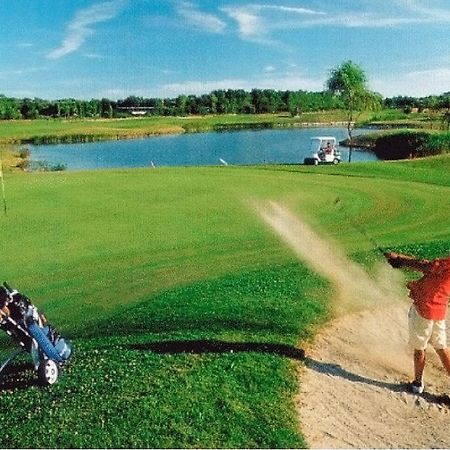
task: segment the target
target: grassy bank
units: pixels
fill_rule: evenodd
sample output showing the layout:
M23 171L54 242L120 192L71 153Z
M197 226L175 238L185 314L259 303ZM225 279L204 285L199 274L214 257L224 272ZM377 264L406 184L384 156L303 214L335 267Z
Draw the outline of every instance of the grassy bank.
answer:
M358 222L386 249L437 243L447 249L450 238L447 209L435 206L448 204L450 189L450 158L444 157L400 163L370 163L325 167L288 166L260 167L173 168L25 174L9 172L5 178L9 214L1 216L2 277L31 297L75 344L75 358L57 385L47 391L33 385L31 371L19 365L10 380L3 380L0 393L1 447L298 447L306 445L298 425L293 399L299 387L296 375L302 354L298 349L308 344L316 327L329 318L330 285L296 260L292 252L265 227L252 208L253 202L269 199L283 202L344 248L346 252L369 266L376 256L371 243L354 231L340 210L332 207L338 195L348 215Z
M430 156L448 153L450 152L450 132L430 130L397 129L399 130L385 130L356 136L353 141L353 145L359 148L369 149L375 153L379 159L386 160L395 160ZM345 144L348 145L348 139Z
M188 132L220 131L242 129L276 128L306 126L322 124L326 126L335 122L346 122L346 111L326 111L324 112L306 112L297 117L293 117L288 114L230 115L175 117L162 117L158 116L139 118L117 119L74 119L70 120L54 119L20 120L2 121L0 129L0 144L43 143L58 143L87 142L100 140L123 139L129 139L166 134L176 134ZM358 116L358 125L371 125L387 128L414 128L439 129L441 123L433 123L426 114L418 113L408 115L395 110L385 110L374 113L366 112Z
M180 117L159 117L116 119L73 120L21 120L3 121L0 128L0 143L33 143L86 142L99 140L120 139L128 139L166 134L173 134L189 132L218 131L248 128L269 128L299 126L303 124L339 122L345 120L345 113L341 111L333 111L329 112L305 113L298 117L292 117L288 115L275 115L271 114L253 115L235 115Z
M27 160L29 156L29 152L24 149L15 147L11 145L5 144L0 144L0 162L4 171L7 172L13 170L18 169L22 170L25 165Z

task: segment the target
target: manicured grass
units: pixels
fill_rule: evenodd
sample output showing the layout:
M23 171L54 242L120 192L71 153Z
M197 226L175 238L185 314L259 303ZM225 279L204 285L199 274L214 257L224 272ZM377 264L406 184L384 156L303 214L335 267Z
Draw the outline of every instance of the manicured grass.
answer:
M164 292L118 312L111 318L100 323L91 333L97 338L76 340L76 356L58 385L47 391L33 386L4 395L0 401L5 415L1 419L8 433L0 437L1 446L14 447L19 441L21 447L211 447L296 447L304 445L297 428L293 399L297 388L294 364L302 355L294 346L299 336L308 337L310 326L324 310L324 303L306 293L323 285L311 274L294 263L220 278ZM294 324L291 317L294 313L298 317ZM22 422L22 415L30 419Z
M271 171L275 170L284 171L350 177L375 178L381 179L418 182L422 183L435 185L450 186L450 155L446 154L432 157L400 161L369 162L361 164L351 163L338 166L322 166L314 167L299 165L282 166L282 165L270 167ZM267 167L261 167L261 170L267 170Z
M73 361L56 386L44 390L33 385L33 373L18 366L11 380L4 380L0 395L1 447L299 447L306 445L297 422L293 398L298 388L296 374L302 355L300 350L329 315L328 302L332 287L297 261L292 252L267 229L253 209L254 202L280 200L344 248L351 257L370 265L374 247L348 221L358 221L384 248L422 248L433 254L447 251L450 244L448 156L422 161L316 167L289 166L174 168L21 174L9 172L5 177L9 214L0 217L3 278L30 296L58 328L73 340L76 351ZM344 209L334 207L338 196Z

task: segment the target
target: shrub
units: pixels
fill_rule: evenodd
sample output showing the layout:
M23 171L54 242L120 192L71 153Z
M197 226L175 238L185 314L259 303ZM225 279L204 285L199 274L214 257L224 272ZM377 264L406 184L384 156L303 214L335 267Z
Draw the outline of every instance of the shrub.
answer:
M376 141L374 151L378 158L388 160L394 160L410 158L430 156L443 153L450 151L450 133L431 133L424 131L417 131L404 130L380 136Z
M30 157L31 153L31 152L28 148L24 147L21 147L18 152L17 156L21 159L27 159Z
M442 153L450 153L450 132L445 132L447 133L430 134L427 144L428 148L435 154Z
M56 163L54 164L47 161L29 161L29 162L26 167L27 170L41 172L52 172L63 171L67 169L66 165L62 163Z

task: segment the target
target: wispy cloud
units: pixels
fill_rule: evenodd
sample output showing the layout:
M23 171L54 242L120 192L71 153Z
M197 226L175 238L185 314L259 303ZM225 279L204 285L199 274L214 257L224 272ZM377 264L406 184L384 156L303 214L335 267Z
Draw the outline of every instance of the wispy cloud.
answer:
M251 39L258 38L266 34L264 27L264 22L262 17L255 11L250 7L227 7L222 10L227 13L230 17L236 21L238 26L239 32L242 38L247 39Z
M263 44L274 45L280 44L272 35L274 31L279 30L292 29L300 26L303 20L310 18L326 16L325 12L299 7L294 7L278 5L260 4L249 4L241 6L233 6L223 7L221 10L237 23L238 33L243 40L247 40Z
M421 0L393 0L391 6L383 1L383 5L373 2L363 11L357 7L345 10L338 8L323 10L267 4L252 3L236 6L227 6L220 9L236 22L239 36L244 40L273 45L278 39L276 33L280 31L317 27L352 28L389 28L412 24L446 23L450 22L450 8L445 6L437 7L430 6L428 2L425 6Z
M33 47L34 44L30 42L20 42L16 44L18 48L29 48Z
M100 54L94 53L86 53L82 55L85 56L83 57L90 59L102 60L106 57Z
M118 14L125 3L125 0L113 0L108 2L98 3L86 8L78 11L73 19L69 24L67 28L67 33L60 46L47 54L47 59L58 59L76 51L83 45L87 38L93 34L93 25L113 19Z
M325 17L314 19L305 20L300 24L298 24L298 28L320 27L353 28L388 28L417 23L418 19L410 17L386 16L376 13L357 13L337 14L333 16L329 15Z
M449 5L447 0L445 2L440 8L438 5L439 1L435 1L433 2L427 1L426 4L422 1L418 0L396 0L405 10L410 12L413 15L419 18L420 17L422 21L427 22L450 22L450 10Z
M219 89L243 89L249 91L255 88L260 89L295 90L301 89L313 91L322 90L326 79L320 80L316 78L313 79L296 74L281 74L278 76L270 72L264 74L259 77L246 78L230 78L219 80L205 80L199 81L189 80L178 83L170 83L158 86L158 93L165 96L172 97L182 94L188 94L201 95Z
M409 74L408 73L408 77L415 78L413 77L419 76L438 81L446 82L450 88L450 68L438 68L436 69L431 69L416 71Z
M28 67L24 68L7 70L0 70L0 79L11 78L9 77L15 76L13 77L24 76L39 72L47 70L41 67Z
M404 95L421 96L425 96L434 94L438 95L444 92L448 92L450 84L450 66L441 68L421 70L411 70L407 72L401 77L394 74L388 74L375 78L372 83L375 89L386 96Z
M200 30L212 33L222 33L228 25L216 15L204 12L198 9L196 5L190 2L185 1L181 1L176 4L176 11L188 24L193 26Z

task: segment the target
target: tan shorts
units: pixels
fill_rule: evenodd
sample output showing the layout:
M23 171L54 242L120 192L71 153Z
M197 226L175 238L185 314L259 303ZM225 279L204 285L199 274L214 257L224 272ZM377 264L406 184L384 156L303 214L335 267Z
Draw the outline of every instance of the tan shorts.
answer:
M415 307L411 306L408 314L409 322L409 341L411 346L416 350L425 350L429 343L436 349L442 349L447 347L446 324L446 320L439 320L437 321L425 319L418 314Z

